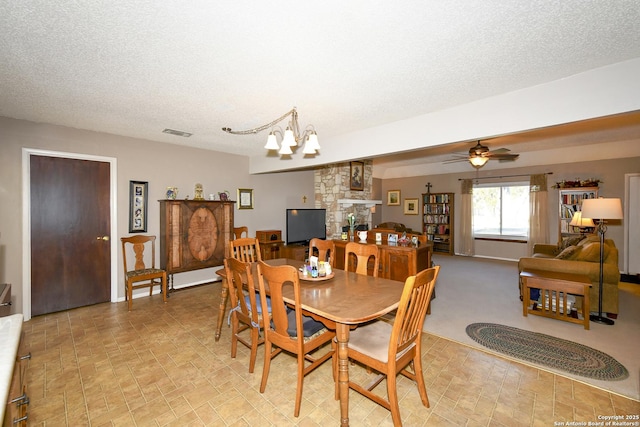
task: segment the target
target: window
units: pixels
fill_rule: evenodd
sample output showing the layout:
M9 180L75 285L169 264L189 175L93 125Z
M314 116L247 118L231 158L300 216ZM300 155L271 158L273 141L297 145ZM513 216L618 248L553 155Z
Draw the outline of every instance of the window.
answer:
M529 183L514 183L475 185L473 191L473 229L475 237L525 238L529 235Z

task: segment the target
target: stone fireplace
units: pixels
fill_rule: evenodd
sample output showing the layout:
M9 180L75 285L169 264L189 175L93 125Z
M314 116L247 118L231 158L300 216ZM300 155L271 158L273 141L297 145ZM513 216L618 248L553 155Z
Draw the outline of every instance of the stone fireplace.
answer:
M315 170L314 178L315 208L325 208L327 212L327 239L340 238L342 227L347 225L346 216L350 213L355 213L358 224L367 224L370 230L373 226L371 208L363 204L355 203L348 207L344 204L339 203L338 200L343 199L368 200L372 199L372 160L364 160L364 190L350 190L350 163L343 163L328 165Z

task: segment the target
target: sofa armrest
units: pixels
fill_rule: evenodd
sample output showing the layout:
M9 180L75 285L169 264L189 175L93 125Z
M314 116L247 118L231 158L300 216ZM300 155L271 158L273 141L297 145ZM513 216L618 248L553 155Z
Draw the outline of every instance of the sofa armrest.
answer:
M599 282L599 263L595 262L591 262L570 260L564 260L553 258L520 258L518 264L519 272L526 270L538 270L579 274L583 274L588 276L591 282L596 286ZM605 263L603 266L603 282L614 283L618 283L620 275L618 266L611 263Z
M536 243L538 244L534 244L533 248L533 252L534 254L538 253L547 255L551 256L555 256L558 248L558 245Z

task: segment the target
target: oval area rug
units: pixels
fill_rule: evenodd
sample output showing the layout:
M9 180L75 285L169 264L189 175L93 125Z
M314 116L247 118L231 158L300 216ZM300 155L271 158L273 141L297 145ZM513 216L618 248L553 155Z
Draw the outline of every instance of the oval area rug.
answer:
M498 324L486 323L473 323L466 327L466 334L480 344L488 348L510 356L536 364L582 376L602 380L621 380L626 378L630 375L625 367L612 357L600 351L581 344L547 335Z

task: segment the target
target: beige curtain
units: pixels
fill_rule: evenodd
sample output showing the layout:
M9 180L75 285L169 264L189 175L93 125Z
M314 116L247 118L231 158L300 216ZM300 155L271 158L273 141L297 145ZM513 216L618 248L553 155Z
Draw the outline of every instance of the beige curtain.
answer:
M528 241L528 254L533 254L533 245L536 243L548 243L549 235L548 208L547 174L540 174L530 176L530 207L529 211L530 215L530 223Z
M473 181L469 179L462 180L461 184L460 231L460 250L457 252L462 255L473 256L475 252L473 230L473 209L472 205Z

